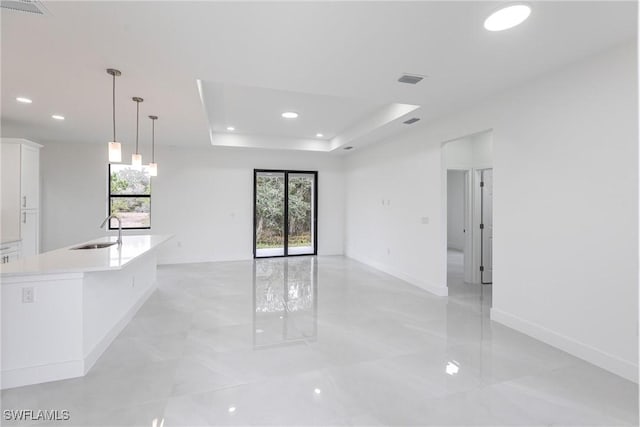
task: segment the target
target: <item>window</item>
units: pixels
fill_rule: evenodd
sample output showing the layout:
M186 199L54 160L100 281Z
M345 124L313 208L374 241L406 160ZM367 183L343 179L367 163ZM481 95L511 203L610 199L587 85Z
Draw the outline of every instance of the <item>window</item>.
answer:
M143 165L140 170L134 169L131 165L109 164L109 214L116 214L121 220L123 229L150 229L151 182L148 167ZM110 229L118 229L118 221L112 218L109 225Z

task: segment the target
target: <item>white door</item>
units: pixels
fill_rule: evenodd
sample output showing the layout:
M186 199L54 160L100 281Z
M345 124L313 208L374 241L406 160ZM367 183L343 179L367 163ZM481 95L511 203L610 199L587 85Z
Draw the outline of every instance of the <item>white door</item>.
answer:
M481 257L481 283L488 284L492 282L492 255L493 223L493 173L492 169L486 169L481 171Z
M36 255L39 253L39 216L37 210L23 210L21 213L21 230L22 247L21 256L24 258Z
M464 237L464 279L465 283L473 283L473 268L474 264L473 259L473 240L472 223L473 213L472 209L473 205L473 183L473 175L471 171L468 170L464 172Z
M22 209L39 209L39 149L34 147L28 146L23 144L21 147L21 158L20 162L21 168L21 178L20 182L21 188L21 197L20 201Z

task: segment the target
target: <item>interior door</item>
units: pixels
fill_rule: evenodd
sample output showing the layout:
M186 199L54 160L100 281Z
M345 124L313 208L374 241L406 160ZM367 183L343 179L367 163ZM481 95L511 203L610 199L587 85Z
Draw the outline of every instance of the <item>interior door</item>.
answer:
M473 226L472 220L473 216L473 173L469 170L464 171L464 199L463 203L464 215L464 283L473 283L473 265L473 234L472 230Z
M492 169L486 169L481 171L481 284L492 284L492 263L493 219L493 173Z

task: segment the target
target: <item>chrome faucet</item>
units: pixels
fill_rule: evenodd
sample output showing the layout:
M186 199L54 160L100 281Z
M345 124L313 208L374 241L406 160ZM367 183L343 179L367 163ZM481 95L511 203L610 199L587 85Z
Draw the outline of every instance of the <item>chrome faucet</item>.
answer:
M118 222L118 237L117 242L118 246L122 246L122 231L121 222L120 218L116 215L115 214L111 214L106 218L100 226L100 228L104 228L108 221L112 218L116 219Z

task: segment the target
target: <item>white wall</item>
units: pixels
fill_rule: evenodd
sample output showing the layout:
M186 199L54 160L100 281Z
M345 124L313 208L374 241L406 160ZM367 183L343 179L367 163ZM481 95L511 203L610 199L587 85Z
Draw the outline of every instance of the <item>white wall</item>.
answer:
M323 254L343 254L344 212L344 179L342 159L329 154L267 150L236 149L208 147L193 148L158 147L156 159L159 164L159 176L152 180L152 234L172 234L176 237L159 250L158 259L160 263L170 263L251 259L253 239L253 168L277 168L307 170L318 170L318 253ZM104 235L105 231L97 229L107 213L107 176L106 145L44 144L42 155L43 202L43 251L50 250ZM126 233L148 233L144 231L126 231ZM123 153L123 158L127 159L130 153Z
M491 131L486 131L447 142L443 149L445 158L445 162L447 169L470 169L474 168L478 169L489 168L493 167L493 144Z
M465 172L460 170L447 170L447 210L448 214L447 229L447 244L448 248L462 251L464 250L465 238L464 230L465 226L464 221L464 176Z
M471 108L433 122L420 122L401 136L352 153L347 159L346 254L439 294L446 294L446 190L446 168L440 147L443 142L493 128L494 190L494 274L492 318L626 377L637 381L638 369L638 207L638 131L636 43L629 43L532 81ZM388 206L380 204L382 199L391 201Z

